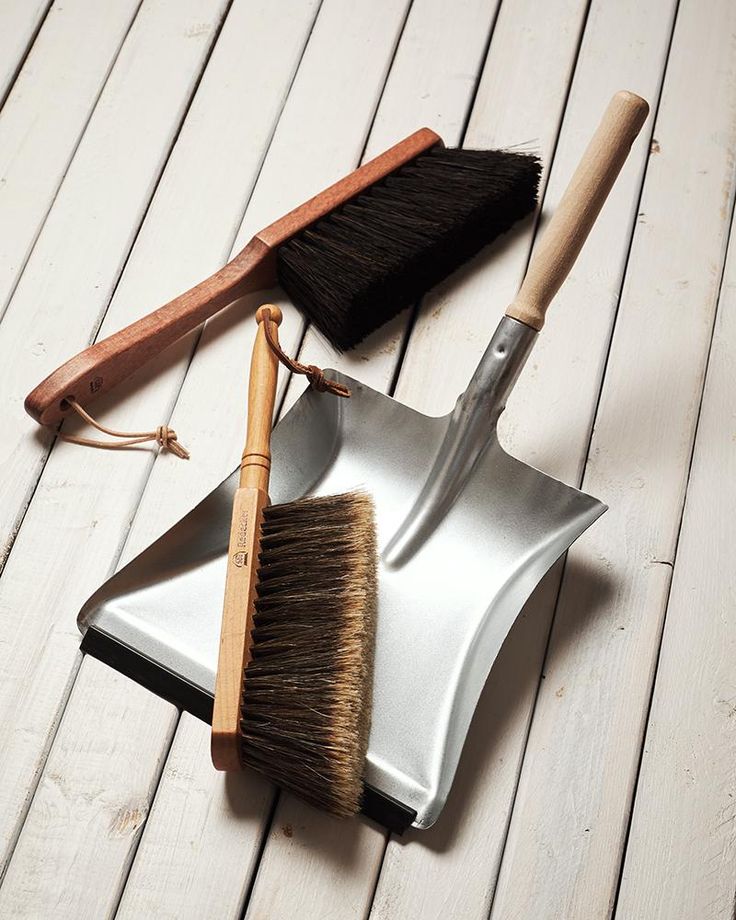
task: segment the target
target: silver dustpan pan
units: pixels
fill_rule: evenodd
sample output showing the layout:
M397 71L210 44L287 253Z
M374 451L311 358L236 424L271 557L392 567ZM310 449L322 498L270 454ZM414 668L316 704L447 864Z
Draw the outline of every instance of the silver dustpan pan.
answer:
M508 455L497 441L496 424L508 394L532 346L546 306L572 264L646 114L646 104L630 94L619 94L613 101L537 251L519 296L500 323L467 389L450 415L439 419L424 416L344 375L334 375L354 393L347 401L307 389L272 434L271 500L277 504L310 494L333 494L363 487L375 497L381 559L373 718L369 744L364 811L393 829L434 823L447 797L475 706L492 664L522 605L547 570L606 508L601 502L553 479ZM239 478L235 472L179 523L113 577L86 604L79 616L84 648L204 719L211 717L232 499Z

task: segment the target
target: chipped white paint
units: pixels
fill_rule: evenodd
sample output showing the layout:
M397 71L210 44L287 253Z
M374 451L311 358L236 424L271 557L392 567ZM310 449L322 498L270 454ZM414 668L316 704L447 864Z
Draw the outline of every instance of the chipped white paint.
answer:
M117 920L137 920L142 917L171 918L238 917L256 862L265 824L272 800L272 790L268 781L250 774L232 776L225 781L214 773L210 757L210 727L185 712L180 722L116 916ZM162 747L152 738L152 747ZM102 691L108 695L111 684Z
M166 753L150 744L150 739L176 724L177 709L89 657L84 663L84 681L90 698L96 697L105 685L104 706L88 708L85 695L77 695L70 703L62 719L57 738L43 770L31 810L0 889L0 915L4 918L71 918L111 916L126 876L127 861L146 820L149 805ZM119 867L117 877L102 876L99 868L115 861ZM76 725L73 733L64 729L70 719ZM116 733L105 731L105 725L116 725Z

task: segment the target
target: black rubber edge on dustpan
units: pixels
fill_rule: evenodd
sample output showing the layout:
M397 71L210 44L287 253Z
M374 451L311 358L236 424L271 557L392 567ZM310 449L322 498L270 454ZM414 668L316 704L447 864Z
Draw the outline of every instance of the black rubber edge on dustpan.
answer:
M81 650L108 665L179 708L210 724L212 719L213 701L212 696L193 684L176 675L161 665L90 625L81 640ZM395 833L401 834L416 820L416 812L393 798L369 785L365 785L361 812L367 817Z

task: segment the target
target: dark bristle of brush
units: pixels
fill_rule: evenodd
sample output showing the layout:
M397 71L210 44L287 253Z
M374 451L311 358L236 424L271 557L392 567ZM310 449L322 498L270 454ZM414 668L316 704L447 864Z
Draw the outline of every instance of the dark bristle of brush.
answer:
M338 350L348 350L404 309L535 208L541 166L537 157L512 152L451 149L435 146L280 247L277 258L278 279L292 300Z
M373 503L369 496L358 492L304 500L266 508L262 527L255 613L252 634L252 659L245 670L241 706L241 755L243 762L317 806L344 817L359 811L370 722L375 634L377 557Z

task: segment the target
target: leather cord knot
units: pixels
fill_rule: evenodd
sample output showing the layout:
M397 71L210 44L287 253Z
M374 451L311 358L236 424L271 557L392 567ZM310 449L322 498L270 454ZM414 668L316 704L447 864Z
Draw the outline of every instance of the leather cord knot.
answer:
M351 396L351 391L347 387L335 380L326 377L322 369L314 365L306 365L288 356L281 348L278 339L277 325L269 318L265 318L262 323L267 342L274 353L282 364L295 374L305 375L311 386L319 392L327 392L340 397L347 398Z
M176 431L164 424L159 426L154 431L142 432L123 432L106 427L96 420L80 405L70 397L67 401L70 408L95 429L114 438L121 439L114 441L105 441L67 435L60 431L59 436L62 440L80 445L103 449L123 449L148 442L156 442L162 449L167 450L182 459L189 459L190 455L183 445L178 442Z
M328 391L328 382L322 369L314 365L307 365L306 377L313 388L319 392L323 392Z
M155 439L162 449L169 451L182 459L189 459L189 452L178 442L176 431L165 424L157 427L155 434Z

